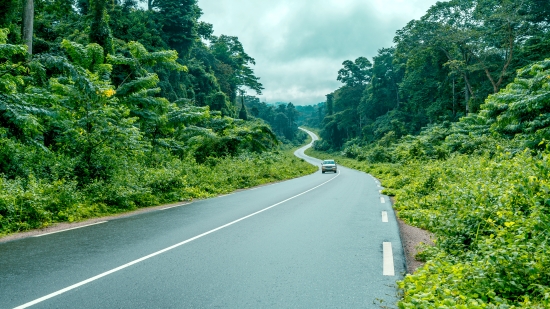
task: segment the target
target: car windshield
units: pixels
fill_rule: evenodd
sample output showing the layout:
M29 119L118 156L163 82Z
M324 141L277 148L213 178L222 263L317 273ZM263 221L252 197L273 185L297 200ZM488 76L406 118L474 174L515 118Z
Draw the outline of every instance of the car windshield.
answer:
M334 160L326 160L322 163L325 164L335 164Z

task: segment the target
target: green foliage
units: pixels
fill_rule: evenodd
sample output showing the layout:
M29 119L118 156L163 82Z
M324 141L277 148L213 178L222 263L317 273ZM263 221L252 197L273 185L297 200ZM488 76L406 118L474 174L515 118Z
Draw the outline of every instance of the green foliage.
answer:
M489 95L497 93L514 78L517 69L549 57L547 22L543 12L547 12L548 5L538 0L517 1L469 0L440 1L434 5L418 20L411 21L402 29L398 30L394 39L395 47L380 49L371 62L362 56L354 61L345 60L336 78L346 84L327 96L321 135L329 149L339 150L350 140L358 139L360 144L376 142L392 131L397 137L419 134L424 127L447 121L456 121L463 117L480 111L480 106ZM530 119L533 130L546 125L544 112L536 119ZM508 129L513 134L522 129L511 123Z
M405 296L398 304L400 308L547 308L550 304L550 286L548 246L550 218L548 210L549 193L548 180L550 155L545 147L547 126L545 112L549 94L548 61L542 61L528 66L518 72L518 78L504 89L488 98L478 115L472 114L455 123L445 123L427 127L417 136L406 136L400 139L387 135L375 144L364 146L355 140L347 143L342 157L337 154L330 154L341 164L368 172L381 179L386 193L396 196L395 208L399 211L399 216L408 223L432 231L437 237L436 246L425 250L420 258L428 261L424 266L398 283Z
M402 166L402 174L414 180L398 189L396 207L400 212L400 216L412 224L429 229L438 235L436 253L420 271L407 277L399 286L405 290L405 297L401 304L405 309L413 304L434 308L444 305L466 305L476 302L483 308L497 308L502 305L507 305L511 308L543 308L549 306L548 291L550 282L547 271L549 262L545 253L548 249L548 225L546 177L548 173L548 155L533 157L527 153L511 157L509 153L501 152L490 159L486 156L476 157L458 156L446 161L425 165ZM438 293L439 290L448 290L448 293Z
M154 156L160 163L149 166L138 163L146 158L135 158L133 162L124 162L126 159L112 158L119 165L110 181L96 180L81 188L76 182L61 178L55 180L39 179L34 177L10 179L0 176L0 235L42 227L61 221L74 221L164 203L210 197L261 184L301 176L316 171L315 167L295 157L289 152L277 154L268 152L259 154L245 153L235 157L212 158L203 164L198 164L191 158L181 159L157 152ZM61 159L57 158L57 164L61 163ZM46 164L37 160L36 164Z
M89 37L90 42L99 44L103 48L105 55L112 52L114 48L113 44L113 40L109 26L109 19L106 8L107 4L107 0L90 0L92 20L91 23Z
M404 294L398 308L548 308L550 304L550 260L548 256L550 232L550 187L548 183L550 155L547 145L548 131L548 103L550 99L549 59L531 64L518 71L518 77L504 89L490 96L480 108L480 114L471 114L454 123L446 122L426 127L418 136L405 136L399 139L393 130L374 143L364 145L357 139L346 142L343 152L329 154L341 164L368 172L381 179L385 194L394 195L399 216L409 224L429 230L437 236L436 246L424 250L418 258L427 262L424 266L397 284ZM308 153L318 157L328 156L317 147Z
M248 119L248 113L246 109L246 107L244 103L244 99L243 97L241 108L239 112L239 119L246 120Z
M363 57L359 57L354 61L346 60L341 64L345 67L338 71L338 75L337 80L340 81L350 87L358 86L359 85L363 85L369 82L372 76L372 64L367 58Z
M40 132L42 128L39 118L40 115L44 116L49 114L50 110L44 105L45 95L42 91L34 86L28 76L41 80L44 72L38 60L30 61L26 58L27 48L25 45L18 45L6 44L7 38L9 31L6 29L0 29L0 57L3 61L0 65L0 127L4 127L10 135L22 141L31 141L35 139Z
M41 227L60 221L72 221L164 203L206 197L276 180L300 176L314 171L314 167L287 154L276 154L279 142L269 127L260 121L244 121L231 118L187 98L171 100L163 96L166 78L177 77L174 86L191 71L172 50L149 51L139 42L118 42L117 53L108 53L97 43L82 44L65 39L49 46L53 53L39 53L30 58L26 54L26 46L7 44L8 30L1 29L0 34L0 192L0 234L15 232ZM207 96L223 102L221 110L229 110L226 96L219 89L214 75L210 75L216 92ZM196 95L206 95L197 89Z
M213 36L210 38L211 42L210 51L219 61L214 68L216 75L219 79L229 79L230 87L226 93L232 100L236 97L236 89L244 86L254 90L257 94L261 94L263 87L258 78L254 75L250 65L255 64L255 60L247 54L237 37L222 35L218 37ZM227 73L230 73L228 77Z
M1 1L0 2L0 28L8 28L13 21L15 17L17 8L17 1L13 0L3 0Z
M261 101L256 96L244 95L242 97L244 109L247 119L261 119L270 125L279 140L286 144L300 145L304 142L308 135L304 132L298 129L298 119L301 115L297 110L301 107L296 107L292 102L284 103L280 102L276 104L269 104ZM241 112L244 110L241 106Z
M329 156L335 158L339 164L365 171L382 180L385 193L397 196L395 207L399 212L399 216L408 223L431 231L437 235L436 246L425 250L422 256L428 262L413 274L408 275L398 285L404 292L404 297L398 304L399 308L547 308L550 304L550 277L547 272L550 264L547 253L550 248L548 244L550 219L547 205L550 198L548 184L550 154L546 153L533 157L529 151L513 155L501 147L494 154L474 155L454 155L447 159L427 162L410 161L398 164L380 163L375 164L308 149L307 154L321 158Z
M514 135L520 133L530 134L535 133L539 133L544 137L548 137L548 131L550 115L550 58L544 61L537 62L518 71L518 77L502 91L496 94L489 96L485 104L481 106L482 110L480 116L485 117L492 128L496 132L508 135Z
M160 14L159 19L162 26L163 38L167 45L174 49L183 57L187 57L194 43L198 38L197 28L198 26L198 19L202 13L195 0L158 0L154 3Z

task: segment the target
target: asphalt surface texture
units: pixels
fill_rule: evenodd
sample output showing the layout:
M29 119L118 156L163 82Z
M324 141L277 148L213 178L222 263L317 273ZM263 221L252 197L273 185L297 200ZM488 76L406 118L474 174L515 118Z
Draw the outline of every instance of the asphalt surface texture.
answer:
M110 220L104 223L37 237L31 237L0 243L0 308L285 308L369 308L394 307L398 299L396 280L402 279L405 272L405 261L397 223L388 198L383 203L379 183L372 177L364 173L338 166L338 173L315 173L311 175L214 198L197 201L187 205ZM391 243L394 275L383 275L383 243ZM294 154L320 167L321 161L304 155L305 146ZM382 222L382 211L388 214L388 222Z

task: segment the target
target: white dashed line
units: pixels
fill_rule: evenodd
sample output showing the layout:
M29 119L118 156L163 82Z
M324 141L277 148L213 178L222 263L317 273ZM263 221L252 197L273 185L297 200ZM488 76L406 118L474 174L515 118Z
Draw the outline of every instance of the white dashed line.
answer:
M100 221L102 222L98 222L86 225L76 227L62 230L42 234L33 236L34 237L39 237L49 235L51 234L63 232L76 229L87 227L104 223L109 222L107 221Z
M388 216L387 211L382 211L382 222L387 223L388 221Z
M395 276L394 263L393 258L392 247L391 242L384 242L383 245L383 275L386 276Z
M380 201L381 203L385 203L385 198L384 197L380 197Z

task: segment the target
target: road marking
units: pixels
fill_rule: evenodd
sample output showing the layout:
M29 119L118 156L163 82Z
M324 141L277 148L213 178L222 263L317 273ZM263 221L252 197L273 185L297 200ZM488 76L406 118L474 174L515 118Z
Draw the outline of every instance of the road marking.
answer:
M386 276L393 276L395 275L393 258L392 247L391 242L383 242L383 275Z
M388 221L388 216L387 211L382 211L382 222L387 223Z
M84 285L121 270L133 265L141 262L176 248L200 238L225 228L261 213L314 190L324 185L338 177L340 174L339 172L336 176L325 182L317 186L275 204L253 213L216 228L176 244L125 264L95 276L72 285L29 302L14 308L15 309L20 309L27 308L34 305Z
M183 203L185 204L181 204L177 205L164 208L160 209L161 210L165 210L178 207L188 205L193 203Z
M70 228L62 230L46 233L38 235L34 235L33 237L40 237L52 234L63 232L76 229L87 227L104 223L109 222L107 221L100 221L102 222L98 222L86 225Z
M380 201L381 203L385 203L385 198L384 197L380 197Z

